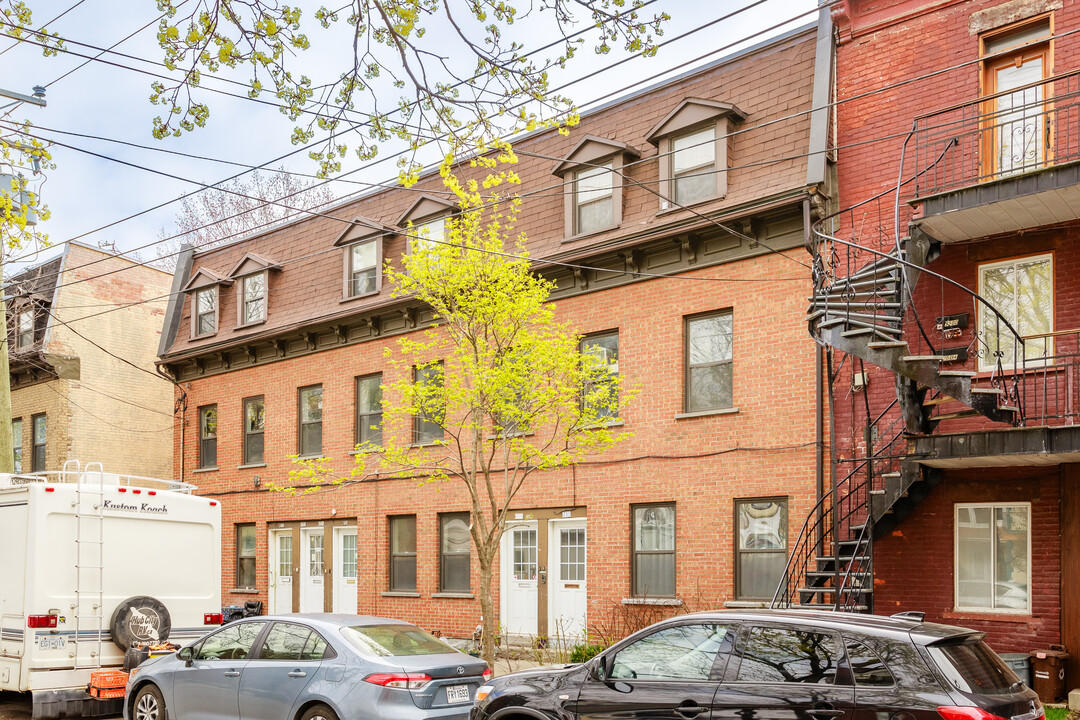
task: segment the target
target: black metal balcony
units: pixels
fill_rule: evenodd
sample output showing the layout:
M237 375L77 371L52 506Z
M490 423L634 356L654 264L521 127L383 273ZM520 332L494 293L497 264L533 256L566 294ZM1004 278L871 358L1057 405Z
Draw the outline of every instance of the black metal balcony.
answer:
M915 163L919 173L911 203L916 209L916 223L930 236L945 242L955 242L1080 219L1080 71L1073 71L1011 90L971 100L916 118L913 137Z

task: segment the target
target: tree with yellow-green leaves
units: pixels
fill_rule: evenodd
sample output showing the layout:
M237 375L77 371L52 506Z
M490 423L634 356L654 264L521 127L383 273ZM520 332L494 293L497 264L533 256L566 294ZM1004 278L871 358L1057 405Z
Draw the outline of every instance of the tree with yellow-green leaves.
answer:
M150 100L166 109L153 123L156 137L177 136L208 124L211 110L198 91L203 75L243 71L252 99L272 94L285 114L294 122L293 144L318 143L308 152L324 178L341 169L341 160L351 148L362 161L375 157L383 143L397 141L415 151L423 144L434 141L442 152L462 156L495 139L521 130L572 124L577 119L571 99L551 91L551 72L567 65L586 41L574 33L583 28L596 28L594 52L605 55L614 47L651 56L668 15L640 11L648 0L467 0L355 0L333 10L322 7L312 11L267 0L157 0L166 17L160 21L157 37L169 69L181 72L175 81L154 81ZM341 62L327 78L313 78L304 73L303 51L338 42ZM419 167L414 154L398 161L403 177L414 177ZM519 38L556 37L542 48L526 48Z
M401 269L387 265L385 274L396 296L422 302L434 312L434 324L423 331L401 337L387 352L388 377L380 391L384 418L381 446L358 446L354 468L344 477L333 479L332 460L298 461L290 483L310 489L374 476L408 478L425 485L453 484L464 490L469 502L471 540L478 560L483 634L482 655L491 664L494 659L497 620L492 591L494 570L509 511L524 487L615 445L629 436L619 431L618 415L632 398L609 367L612 358L581 350L575 329L558 320L549 298L555 284L531 272L524 236L515 230L519 200L508 193L502 206L484 199L515 181L512 150L505 145L483 160L492 171L484 182L459 183L445 162L442 168L446 186L456 194L462 211L447 223L445 239L416 237Z

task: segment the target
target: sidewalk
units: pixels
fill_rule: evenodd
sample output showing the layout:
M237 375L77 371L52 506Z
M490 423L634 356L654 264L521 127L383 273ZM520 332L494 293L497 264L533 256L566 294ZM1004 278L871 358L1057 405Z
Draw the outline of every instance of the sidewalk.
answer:
M493 675L497 677L511 673L542 667L552 667L552 664L544 664L528 659L517 659L497 658L493 670Z

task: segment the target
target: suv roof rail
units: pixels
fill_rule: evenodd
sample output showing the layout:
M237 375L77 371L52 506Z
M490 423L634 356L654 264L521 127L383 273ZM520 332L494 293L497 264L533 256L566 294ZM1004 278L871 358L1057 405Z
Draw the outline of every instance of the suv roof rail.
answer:
M906 611L891 615L890 617L894 619L918 622L923 622L925 617L925 612L919 611Z

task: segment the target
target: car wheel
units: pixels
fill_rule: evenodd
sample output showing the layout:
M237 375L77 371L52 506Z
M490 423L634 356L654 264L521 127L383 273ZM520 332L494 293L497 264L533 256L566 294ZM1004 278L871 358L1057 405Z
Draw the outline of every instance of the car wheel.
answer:
M166 720L165 704L158 688L152 684L144 685L138 692L132 706L132 720Z
M329 707L325 705L317 705L308 709L301 718L301 720L338 720L336 713ZM137 718L136 720L142 720Z

